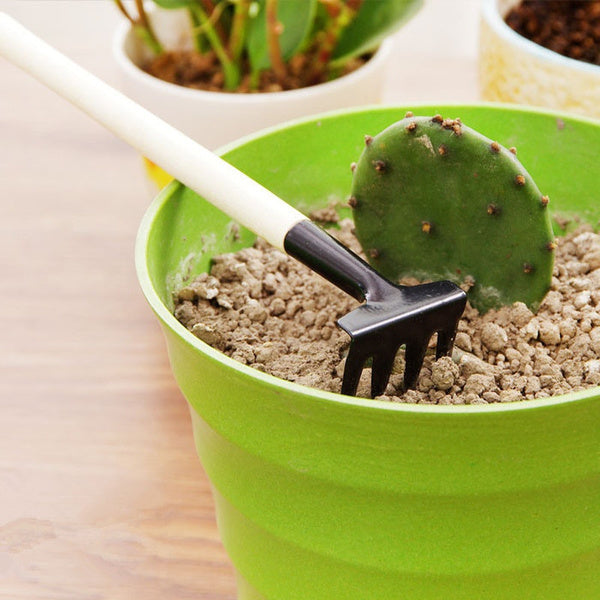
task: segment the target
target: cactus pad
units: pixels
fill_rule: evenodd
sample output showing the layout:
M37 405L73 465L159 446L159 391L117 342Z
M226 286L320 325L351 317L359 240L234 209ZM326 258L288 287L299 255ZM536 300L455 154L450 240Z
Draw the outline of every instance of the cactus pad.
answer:
M456 120L439 117L415 117L409 115L374 137L365 136L366 147L354 169L352 195L349 203L353 208L357 236L369 260L376 269L393 281L411 275L420 279L449 279L458 283L470 280L469 301L482 312L521 300L535 311L551 284L555 244L547 208L548 198L543 196L516 156L514 149L508 150Z

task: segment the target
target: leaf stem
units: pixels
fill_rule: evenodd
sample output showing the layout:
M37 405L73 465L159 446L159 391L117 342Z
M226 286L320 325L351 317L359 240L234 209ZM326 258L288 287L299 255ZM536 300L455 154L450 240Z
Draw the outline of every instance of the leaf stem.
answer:
M113 0L115 4L121 13L125 16L127 20L129 20L132 25L136 23L134 19L129 13L126 9L121 0Z
M135 0L135 4L138 12L138 26L141 26L146 32L144 38L147 44L148 44L155 54L162 54L164 50L155 33L146 13L143 0Z
M130 22L133 30L152 51L154 54L161 54L165 51L155 34L145 11L143 4L143 0L136 0L136 6L138 13L137 18L132 16L125 7L122 0L113 0L120 11Z
M203 54L206 48L203 43L202 31L201 30L201 25L194 11L188 6L187 10L190 20L192 27L192 37L194 48L198 53Z
M259 69L257 69L250 72L249 85L251 90L257 90L260 82L261 72Z
M206 47L203 43L202 35L205 33L206 25L213 26L223 46L226 46L226 35L222 26L219 20L225 8L226 3L223 2L215 6L211 0L203 0L202 3L208 22L204 24L200 22L194 9L193 4L189 4L187 9L192 23L192 34L195 48L197 52L202 53L205 51ZM200 0L192 0L197 3Z
M209 18L213 24L223 46L226 46L227 42L227 36L223 27L219 20L225 5L225 3L220 3L218 11L217 8L212 0L199 0L203 7L204 12Z
M228 90L234 90L238 87L240 79L240 71L229 55L214 27L210 19L202 7L198 4L192 4L190 7L201 26L222 67L225 80L225 88Z
M248 21L250 5L250 0L237 0L235 3L234 14L231 29L228 48L230 55L235 62L238 62L243 52L246 29Z
M277 12L278 0L266 0L266 16L267 38L269 57L272 69L278 81L283 83L287 75L287 70L282 57L280 42L279 38L282 32L282 26L277 17Z

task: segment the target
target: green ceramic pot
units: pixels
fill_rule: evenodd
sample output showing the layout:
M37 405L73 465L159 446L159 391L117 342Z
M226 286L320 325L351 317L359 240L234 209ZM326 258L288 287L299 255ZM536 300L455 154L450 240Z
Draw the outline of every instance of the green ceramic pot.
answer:
M199 341L172 317L172 290L185 278L207 269L211 255L251 244L254 236L242 230L238 239L229 219L180 184L172 184L157 197L142 222L137 245L137 266L142 288L163 326L175 377L190 405L197 450L214 489L220 535L239 576L239 600L600 600L600 388L553 398L484 406L434 406L400 405L342 396L288 383L235 362ZM407 107L341 112L283 126L228 147L225 158L300 209L307 210L347 197L351 182L350 163L360 155L364 134L374 134L403 116ZM600 123L534 110L494 106L410 107L415 113L460 116L465 123L507 146L518 146L520 158L559 213L577 214L594 224L600 215Z

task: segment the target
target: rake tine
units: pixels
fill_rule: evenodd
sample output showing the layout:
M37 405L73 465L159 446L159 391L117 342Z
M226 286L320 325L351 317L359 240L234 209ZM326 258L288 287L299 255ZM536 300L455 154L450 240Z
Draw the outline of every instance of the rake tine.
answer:
M440 281L408 287L396 285L384 278L367 263L314 224L305 220L294 225L285 236L284 247L288 253L364 304L338 319L338 325L349 334L351 340L342 382L342 395L355 395L366 359L370 357L374 358L371 386L372 395L380 395L384 392L390 375L395 353L400 343L409 340L404 379L406 389L414 387L420 371L431 334L439 329L443 330L440 350L447 349L453 338L448 323L454 323L466 304L466 293L450 281Z
M456 334L456 325L443 330L438 331L438 336L436 350L436 360L440 358L449 354L453 347L454 341Z
M355 395L357 390L358 385L367 356L360 350L359 346L356 342L351 341L345 364L342 385L341 393L347 395Z
M420 371L422 366L428 345L428 339L414 340L406 344L404 382L404 388L409 389L414 388Z
M397 348L389 349L385 349L390 351L380 352L373 357L371 387L371 396L375 397L383 394L387 386L391 373L397 351Z

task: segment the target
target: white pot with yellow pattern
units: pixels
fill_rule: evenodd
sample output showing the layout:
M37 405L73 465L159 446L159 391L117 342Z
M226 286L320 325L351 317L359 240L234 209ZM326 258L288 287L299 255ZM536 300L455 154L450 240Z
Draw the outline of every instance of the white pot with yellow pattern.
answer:
M569 58L547 49L518 34L505 23L504 16L521 0L481 0L481 23L479 47L479 71L481 95L484 100L536 105L600 118L600 66Z

